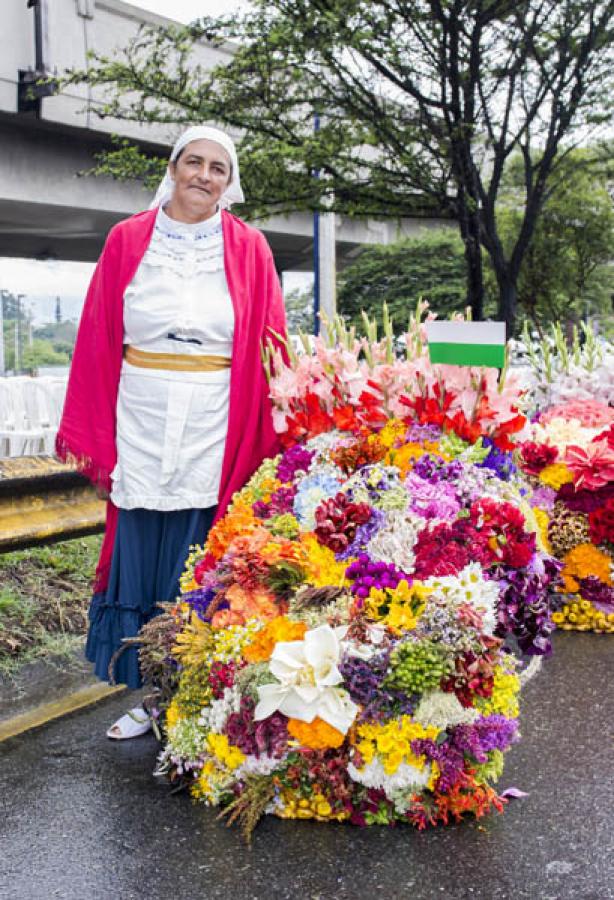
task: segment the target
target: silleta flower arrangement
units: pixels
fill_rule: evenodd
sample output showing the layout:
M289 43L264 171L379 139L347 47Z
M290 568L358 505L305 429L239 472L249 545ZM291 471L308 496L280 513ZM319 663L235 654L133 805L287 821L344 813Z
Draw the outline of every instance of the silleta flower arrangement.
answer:
M546 553L530 502L530 491L513 461L513 437L524 425L512 379L502 385L495 371L431 366L416 318L405 337L406 359L396 359L391 331L379 342L369 322L369 339L358 340L337 321L333 340L316 340L314 350L288 359L269 349L265 357L284 453L265 461L210 533L204 548L193 548L182 581L182 597L172 613L147 625L142 653L151 673L165 676L165 744L157 768L203 803L221 807L230 820L238 819L248 836L262 814L367 825L406 822L421 828L503 808L494 786L502 772L504 752L518 739L518 702L524 666L511 649L532 657L551 653L551 603L560 565Z
M517 460L535 487L532 499L548 548L563 562L561 590L566 601L560 610L554 613L553 620L563 629L614 633L614 590L612 579L614 540L614 409L600 402L584 398L555 405L540 413L531 427L530 439L521 444Z

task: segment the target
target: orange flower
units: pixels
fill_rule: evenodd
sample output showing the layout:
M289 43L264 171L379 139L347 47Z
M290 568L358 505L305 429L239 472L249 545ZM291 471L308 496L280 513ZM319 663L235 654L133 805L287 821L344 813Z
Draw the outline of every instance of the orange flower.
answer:
M230 509L223 518L218 521L212 528L209 533L205 547L205 552L211 553L215 559L220 559L226 552L229 545L235 537L252 531L257 527L257 522L250 504L240 497L236 496Z
M451 818L458 823L466 813L471 813L477 818L481 818L493 809L502 812L505 799L497 795L496 791L488 785L478 783L475 778L475 773L470 771L464 774L463 781L458 783L444 794L436 791L434 795L434 799L437 809L437 818L447 824Z
M300 622L294 622L283 616L278 616L266 624L255 636L253 640L243 649L243 656L250 663L265 661L269 659L276 643L283 641L289 641L302 640L307 629L306 623Z
M405 477L413 467L414 462L425 454L425 448L420 444L409 442L399 448L391 449L388 453L385 459L385 463L389 465L396 465L401 471L402 478Z
M265 527L256 527L246 534L240 534L233 538L226 549L239 556L246 556L260 551L271 539L271 534Z
M242 614L233 611L229 609L215 611L211 621L212 627L216 629L224 629L234 625L244 625L244 618Z
M219 610L212 616L212 625L216 628L226 627L230 624L244 624L249 618L255 618L266 621L274 618L279 615L280 609L273 594L261 588L251 591L246 590L237 584L233 584L226 592L226 597L230 605L229 610Z
M263 560L270 565L274 565L283 560L294 562L300 565L306 565L309 559L307 549L297 542L284 539L279 539L274 541L270 540L266 545L262 547L260 554Z
M579 590L579 580L592 575L598 578L607 585L611 584L610 566L611 561L609 556L590 543L582 543L567 552L563 558L564 567L561 573L564 581L566 592L574 593Z
M290 718L287 725L288 733L298 741L302 747L308 747L315 750L330 748L336 748L342 745L345 737L342 733L317 716L310 724L297 719Z

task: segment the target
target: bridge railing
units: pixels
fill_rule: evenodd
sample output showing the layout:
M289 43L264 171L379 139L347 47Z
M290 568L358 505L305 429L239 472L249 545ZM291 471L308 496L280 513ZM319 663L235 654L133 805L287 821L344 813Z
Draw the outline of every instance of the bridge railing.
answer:
M98 498L94 489L86 479L70 467L48 457L39 456L10 459L0 459L0 553L21 549L101 532L104 528L105 516L105 503Z

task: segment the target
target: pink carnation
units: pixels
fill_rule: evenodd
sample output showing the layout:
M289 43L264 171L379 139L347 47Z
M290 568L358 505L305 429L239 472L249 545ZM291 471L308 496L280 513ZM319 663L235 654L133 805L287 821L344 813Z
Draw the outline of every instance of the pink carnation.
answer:
M585 448L572 445L567 450L565 457L565 462L573 474L575 487L590 490L596 490L603 487L614 480L614 451L609 446L607 440L602 440L590 444Z
M614 422L614 410L607 405L595 400L572 400L567 402L553 406L540 415L540 423L545 424L556 418L567 420L576 419L585 427L598 427L608 425Z

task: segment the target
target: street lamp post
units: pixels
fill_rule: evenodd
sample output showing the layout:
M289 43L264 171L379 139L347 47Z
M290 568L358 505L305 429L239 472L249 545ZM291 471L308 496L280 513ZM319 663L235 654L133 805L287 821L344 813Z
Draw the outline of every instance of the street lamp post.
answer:
M336 312L336 227L335 214L331 212L323 212L315 211L313 215L313 259L314 281L314 335L318 335L320 331L320 313L323 312L331 321L334 317ZM320 131L320 117L317 113L314 117L314 132ZM314 178L319 178L319 171L314 170Z
M6 291L3 288L0 292L0 377L4 376L6 371L5 366L5 357L4 334L4 299Z

